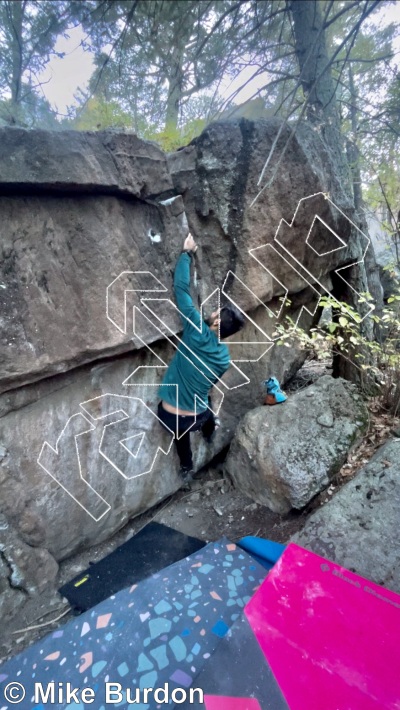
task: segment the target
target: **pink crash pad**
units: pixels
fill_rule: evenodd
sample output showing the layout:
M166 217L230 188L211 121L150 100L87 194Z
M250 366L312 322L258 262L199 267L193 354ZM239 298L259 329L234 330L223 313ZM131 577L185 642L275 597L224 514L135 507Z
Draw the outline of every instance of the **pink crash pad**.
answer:
M221 696L216 696L204 695L204 701L206 710L261 710L260 705L256 699L252 698L240 698Z
M259 589L245 607L246 616L291 710L400 710L400 671L399 667L400 623L400 596L292 543L288 546Z

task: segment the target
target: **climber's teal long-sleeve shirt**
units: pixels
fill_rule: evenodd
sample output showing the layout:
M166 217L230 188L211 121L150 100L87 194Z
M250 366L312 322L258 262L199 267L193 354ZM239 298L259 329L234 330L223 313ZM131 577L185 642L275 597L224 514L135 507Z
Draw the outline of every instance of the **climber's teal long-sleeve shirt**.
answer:
M159 395L161 399L180 409L199 413L208 407L208 393L213 384L218 380L229 367L230 363L230 357L228 347L218 341L218 335L212 331L201 317L199 312L194 306L190 292L190 273L191 257L189 253L185 252L180 255L177 263L174 276L174 287L176 304L181 314L183 330L179 347L170 364L159 389Z

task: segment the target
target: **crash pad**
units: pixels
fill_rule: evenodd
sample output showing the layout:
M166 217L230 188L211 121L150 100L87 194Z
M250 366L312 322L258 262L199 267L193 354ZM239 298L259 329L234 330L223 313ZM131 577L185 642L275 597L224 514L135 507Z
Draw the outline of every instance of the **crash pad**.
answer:
M90 610L75 618L0 667L0 696L2 700L6 686L17 679L26 689L24 709L44 710L31 701L35 682L45 686L53 680L63 684L70 683L72 687L87 687L95 690L95 700L90 705L91 710L105 710L105 680L121 683L122 688L160 688L167 682L170 690L189 687L231 626L237 619L265 576L265 571L246 552L224 539L216 543L211 543L201 550L134 585L117 593ZM139 710L154 710L158 707L153 697L149 702L135 705ZM115 706L122 710L129 707L124 690L123 700ZM16 706L3 700L2 710L11 710ZM58 710L69 706L56 701L51 707ZM80 710L85 706L72 703L73 710Z
M250 554L263 566L267 569L271 569L275 563L283 553L286 546L280 543L275 542L265 538L261 538L254 536L247 536L240 539L237 544L243 549Z
M211 710L288 710L288 706L280 690L277 682L269 666L245 615L241 614L239 618L220 642L209 663L205 664L198 676L194 680L194 686L202 688L204 695L204 702L185 703L181 706L182 710L198 710L202 709Z
M140 531L100 561L94 564L59 589L59 593L68 600L75 613L86 611L113 594L190 555L204 547L206 543L196 538L188 536L167 526L152 521Z
M400 676L398 670L400 627L400 596L367 580L342 567L292 543L286 549L246 607L245 614L269 665L291 710L309 710L315 708L332 710L400 710Z

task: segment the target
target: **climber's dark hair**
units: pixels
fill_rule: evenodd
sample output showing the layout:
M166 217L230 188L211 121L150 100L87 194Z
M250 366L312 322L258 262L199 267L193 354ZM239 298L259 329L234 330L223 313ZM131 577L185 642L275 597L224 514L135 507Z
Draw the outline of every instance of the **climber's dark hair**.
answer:
M229 304L221 308L219 316L220 322L220 338L221 340L234 334L243 328L245 322L243 314L233 305Z

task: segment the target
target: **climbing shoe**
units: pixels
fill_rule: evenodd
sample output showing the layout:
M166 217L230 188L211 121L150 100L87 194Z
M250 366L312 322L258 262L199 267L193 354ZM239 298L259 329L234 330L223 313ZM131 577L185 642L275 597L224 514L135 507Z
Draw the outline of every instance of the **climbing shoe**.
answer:
M263 404L269 405L273 405L285 402L288 397L281 391L279 381L275 377L271 377L263 383L266 390L266 396Z

